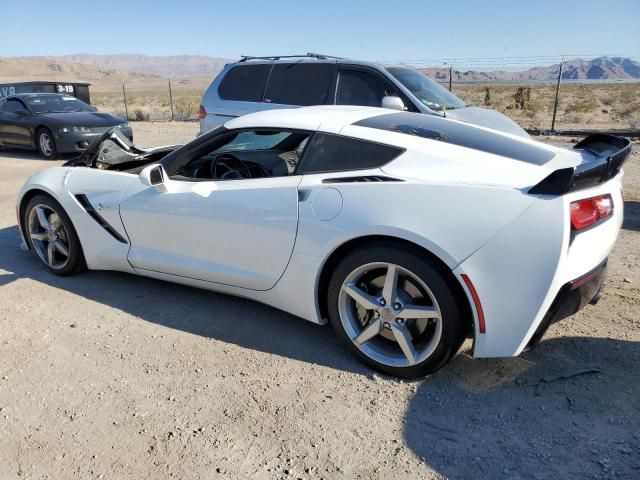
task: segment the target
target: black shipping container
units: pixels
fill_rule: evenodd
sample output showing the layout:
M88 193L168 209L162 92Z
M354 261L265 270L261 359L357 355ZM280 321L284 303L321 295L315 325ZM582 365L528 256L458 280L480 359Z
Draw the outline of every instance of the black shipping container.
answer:
M35 82L17 82L0 84L0 99L10 95L24 93L54 93L65 94L74 96L90 105L90 96L89 89L90 83L60 82L33 81Z

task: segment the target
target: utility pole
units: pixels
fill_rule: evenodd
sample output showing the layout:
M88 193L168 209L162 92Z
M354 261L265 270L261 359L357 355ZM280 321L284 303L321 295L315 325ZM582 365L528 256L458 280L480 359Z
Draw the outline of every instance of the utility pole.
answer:
M451 93L452 89L452 66L450 66L449 69L449 90Z
M559 90L561 82L562 74L563 70L564 56L563 56L560 63L556 89L555 96L553 112L551 130L553 132L555 131L555 127L556 115L559 97Z

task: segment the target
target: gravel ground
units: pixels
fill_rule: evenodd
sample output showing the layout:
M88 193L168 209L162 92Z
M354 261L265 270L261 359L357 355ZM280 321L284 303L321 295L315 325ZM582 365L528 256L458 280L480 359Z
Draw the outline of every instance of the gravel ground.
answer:
M376 375L345 353L331 331L254 302L124 274L93 271L73 278L58 278L45 272L33 255L18 249L14 201L18 189L31 173L52 165L29 153L0 152L0 432L0 479L158 479L162 478L215 479L396 479L400 478L525 479L640 478L640 268L640 144L625 168L625 224L611 259L606 293L600 303L553 327L537 349L518 358L477 360L462 352L447 368L422 381L408 382ZM148 146L188 141L196 134L196 124L135 124L137 143ZM565 379L559 377L586 369L598 370Z

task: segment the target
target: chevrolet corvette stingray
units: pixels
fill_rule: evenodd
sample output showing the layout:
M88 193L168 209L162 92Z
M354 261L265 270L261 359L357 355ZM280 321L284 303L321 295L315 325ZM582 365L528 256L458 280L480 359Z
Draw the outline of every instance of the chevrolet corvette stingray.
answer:
M607 260L623 220L622 165L631 148L628 139L602 134L591 135L567 150L527 138L439 117L376 108L325 106L260 112L236 118L182 146L145 149L134 146L117 128L107 131L74 161L37 173L26 182L17 199L18 226L26 245L54 275L71 275L87 269L117 270L255 299L321 325L329 321L345 345L366 364L388 374L411 377L429 374L446 364L470 336L475 357L515 356L538 342L552 322L572 314L601 295Z

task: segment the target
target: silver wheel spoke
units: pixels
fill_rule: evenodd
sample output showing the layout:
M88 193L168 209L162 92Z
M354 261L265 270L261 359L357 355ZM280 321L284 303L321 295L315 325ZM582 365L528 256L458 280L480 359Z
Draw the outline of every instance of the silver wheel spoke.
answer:
M398 274L397 269L395 265L390 264L388 267L386 276L385 277L382 295L386 302L390 305L396 300L396 294Z
M50 242L47 247L47 262L50 266L54 266L54 261L55 247L53 242Z
M353 340L355 344L359 346L368 341L379 334L384 329L382 319L378 319L373 321Z
M46 213L43 208L39 207L36 207L36 213L40 224L43 229L48 232L51 230L51 226L46 215Z
M66 245L60 240L57 240L52 243L57 251L66 257L70 256L69 255L69 251Z
M416 362L416 354L409 331L405 326L395 324L390 327L400 347L408 361L409 365L414 365Z
M396 316L406 319L437 319L441 318L439 310L431 306L405 305Z
M348 284L343 287L343 291L349 295L353 300L364 308L368 310L376 309L380 307L380 305L376 297L369 295L359 288L352 284Z
M30 235L32 240L41 241L45 240L49 236L45 233L41 233L37 232L35 233L31 233Z

